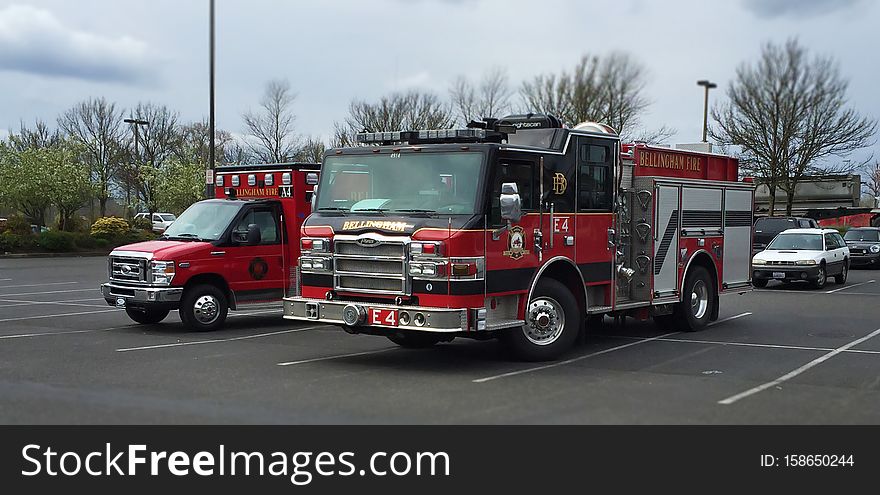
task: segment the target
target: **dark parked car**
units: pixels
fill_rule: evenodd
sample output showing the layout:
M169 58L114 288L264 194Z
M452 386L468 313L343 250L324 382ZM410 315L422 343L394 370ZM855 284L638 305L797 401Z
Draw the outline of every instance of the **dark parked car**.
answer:
M754 226L753 245L753 252L762 251L779 233L792 228L819 228L818 223L814 219L802 217L765 217L757 219Z
M875 267L880 266L880 228L874 227L863 227L861 228L853 228L847 231L844 238L850 250L852 266L864 266Z

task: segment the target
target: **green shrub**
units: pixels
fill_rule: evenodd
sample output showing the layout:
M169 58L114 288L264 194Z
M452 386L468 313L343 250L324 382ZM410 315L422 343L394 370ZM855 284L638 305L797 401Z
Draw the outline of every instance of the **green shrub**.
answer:
M131 228L137 230L152 231L152 223L149 219L142 217L132 219L131 224Z
M0 234L0 253L11 252L19 252L32 250L35 246L34 236L29 233L25 235L16 234L11 231L6 231Z
M108 239L98 238L94 238L95 246L95 248L100 249L105 249L109 248L111 244L109 240Z
M128 232L124 237L120 238L120 244L127 244L155 240L157 236L150 231L137 230L133 230Z
M62 231L48 231L40 233L37 243L40 247L49 251L60 252L69 252L75 250L74 234Z
M21 214L10 215L7 222L6 231L19 235L24 236L30 235L32 233L31 228L31 222Z
M91 235L98 238L111 239L116 239L121 238L130 231L130 226L124 219L117 217L103 217L96 220L92 226L90 231Z
M73 234L74 238L74 242L77 248L84 249L95 249L97 246L97 241L99 240L87 233L78 232Z

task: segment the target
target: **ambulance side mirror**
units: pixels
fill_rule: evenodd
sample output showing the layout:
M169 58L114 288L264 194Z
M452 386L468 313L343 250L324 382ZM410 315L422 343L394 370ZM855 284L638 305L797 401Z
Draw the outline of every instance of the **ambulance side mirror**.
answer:
M247 245L257 245L261 243L261 233L259 225L255 224L249 224L247 231Z
M522 217L522 213L521 198L518 192L518 187L516 183L503 183L501 188L500 201L501 216L503 220L515 223L520 221Z

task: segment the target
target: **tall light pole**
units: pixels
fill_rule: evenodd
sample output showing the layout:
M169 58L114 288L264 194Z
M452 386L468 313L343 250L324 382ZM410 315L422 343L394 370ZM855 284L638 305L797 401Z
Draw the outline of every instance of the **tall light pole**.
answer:
M702 142L707 142L708 109L708 95L710 89L717 88L717 84L711 82L707 80L697 80L697 85L705 87L704 106L704 117L703 121Z
M209 164L208 162L209 171L206 175L205 196L209 198L214 197L214 189L213 184L214 180L215 158L215 0L209 0L209 101ZM210 182L207 180L210 174Z
M148 126L149 122L145 120L133 118L128 118L123 120L126 123L131 125L134 137L134 159L137 160L139 156L139 126ZM130 208L131 200L130 202L131 186L130 181L127 182L126 189L127 201L126 210L130 218Z

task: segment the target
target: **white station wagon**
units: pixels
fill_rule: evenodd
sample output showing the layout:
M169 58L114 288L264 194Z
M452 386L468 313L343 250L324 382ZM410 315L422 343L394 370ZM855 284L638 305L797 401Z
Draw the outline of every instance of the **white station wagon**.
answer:
M757 253L753 258L753 284L757 287L765 287L770 280L778 280L784 283L804 281L809 283L814 288L823 288L829 276L833 276L836 283L842 284L846 282L850 260L850 253L844 238L834 229L808 229L789 229L778 234L767 246L764 251Z

